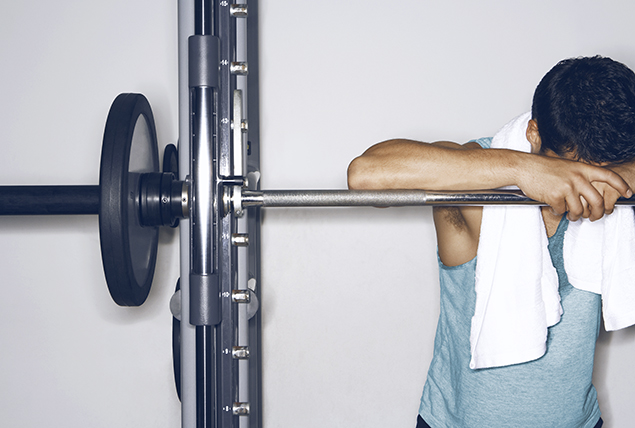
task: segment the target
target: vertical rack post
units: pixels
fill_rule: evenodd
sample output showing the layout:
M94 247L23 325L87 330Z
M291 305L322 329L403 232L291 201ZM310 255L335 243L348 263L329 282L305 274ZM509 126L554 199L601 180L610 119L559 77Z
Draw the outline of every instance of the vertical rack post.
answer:
M248 130L247 137L247 173L250 189L260 190L260 132L259 109L260 103L259 92L259 51L258 47L259 25L259 0L249 0L249 8L246 29L246 38L247 60L249 67L249 75L247 81L246 98ZM263 428L262 399L262 365L261 332L261 311L257 309L248 322L248 339L250 355L248 363L248 389L250 408L249 428ZM249 240L247 271L256 298L260 303L262 290L261 277L261 255L260 251L261 239L260 231L261 221L261 209L247 209L247 225Z
M188 162L182 162L182 172L190 180L191 200L189 223L181 232L182 260L181 291L182 301L181 344L182 366L182 426L189 428L216 428L261 427L260 313L238 303L249 301L246 283L260 283L260 210L251 207L248 214L239 220L237 213L223 214L221 198L225 186L242 186L250 172L259 174L257 72L247 79L247 61L257 61L257 25L255 0L250 18L237 25L237 18L247 18L247 5L220 0L179 0L180 109L189 111L180 115L180 140L187 143ZM232 238L243 233L248 236L249 248L239 254ZM248 150L243 147L243 137L247 131L246 111L251 111L252 128ZM247 331L247 345L240 346L239 331ZM242 94L253 93L248 103L242 103ZM252 293L257 304L259 290ZM240 387L241 376L248 379ZM193 20L185 17L187 13L193 14Z
M239 428L262 428L260 317L259 305L260 297L260 209L247 209L232 213L237 219L237 234L238 242L237 257L232 252L232 271L236 273L236 291L249 301L246 305L234 305L238 316L238 343L237 352L239 375L239 402L235 409L238 413L248 417L240 417ZM234 188L248 185L250 189L259 189L259 116L258 59L258 5L256 0L244 0L229 7L235 26L235 46L234 59L230 64L230 72L235 76L236 86L233 92L232 144L233 164L233 182L226 183Z
M238 394L238 361L234 357L233 350L238 341L238 318L236 305L233 301L233 291L236 285L236 268L237 250L232 244L231 238L237 229L237 221L234 215L222 215L222 205L217 197L215 211L218 216L218 247L221 281L221 308L222 320L217 328L216 351L218 362L217 405L219 410L217 419L219 428L239 427L239 415L246 413L248 408L240 404ZM234 60L236 39L234 18L230 14L230 2L218 0L215 4L215 17L216 33L220 40L220 54L218 108L218 148L216 161L218 178L217 195L222 195L222 187L240 177L234 177L232 151L232 101L233 92L236 87L236 79L232 72L232 64Z
M220 54L220 40L214 33L218 28L215 24L215 11L211 0L196 0L194 4L194 35L188 38L188 77L190 113L190 146L191 210L190 225L189 322L196 327L196 424L198 428L210 428L217 426L215 422L219 413L216 387L219 383L217 349L215 345L221 313L220 279L217 247L218 227L217 197L218 193L218 164L215 160L218 153L218 98L220 79L218 67Z

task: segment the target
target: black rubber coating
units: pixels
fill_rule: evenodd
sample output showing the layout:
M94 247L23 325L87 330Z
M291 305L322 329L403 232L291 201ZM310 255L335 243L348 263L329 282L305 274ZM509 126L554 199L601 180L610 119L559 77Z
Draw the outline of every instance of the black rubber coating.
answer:
M163 163L163 172L165 173L169 172L173 173L177 181L179 178L178 153L177 147L173 144L167 144L164 150Z
M110 294L117 304L123 306L140 306L146 299L150 290L156 263L158 240L158 227L146 227L141 225L139 209L140 177L142 173L159 172L158 150L155 125L151 108L146 98L140 94L120 94L112 104L105 127L101 158L100 179L100 201L99 224L103 267Z
M52 186L0 186L0 215L71 215L98 214L100 194L99 186Z
M140 211L141 215L140 219L143 226L167 226L174 227L178 226L179 221L179 217L182 217L182 195L183 183L175 180L174 174L170 172L162 173L148 173L142 174L140 181Z
M178 397L181 401L181 330L181 324L179 320L175 317L173 317L172 328L172 340L173 362L173 367L176 391ZM174 291L180 291L180 277L177 281L176 290Z
M164 150L163 163L163 173L170 173L174 174L175 180L179 180L179 160L177 147L173 144L167 144ZM179 225L179 220L182 216L182 208L179 201L178 205L174 203L170 204L170 212L169 214L172 221L169 226L174 228ZM171 201L178 201L182 198L181 191L181 184L176 184L172 181L170 191Z

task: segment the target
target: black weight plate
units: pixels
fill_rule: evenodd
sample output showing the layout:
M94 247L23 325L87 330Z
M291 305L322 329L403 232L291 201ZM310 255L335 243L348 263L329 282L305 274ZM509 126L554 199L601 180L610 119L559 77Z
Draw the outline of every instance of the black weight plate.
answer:
M102 149L100 172L100 202L99 225L103 267L110 294L117 304L123 306L139 306L145 301L149 293L155 268L158 243L158 227L145 227L140 224L139 196L140 192L139 180L142 173L159 171L158 150L155 125L150 105L142 94L120 94L114 101L110 109L105 128Z
M177 147L173 144L168 144L164 149L163 160L163 164L162 169L164 173L173 173L175 181L179 179L179 166L178 151ZM175 228L179 226L179 219L175 217L169 227Z
M164 150L163 165L163 172L166 173L171 172L175 175L175 179L178 180L179 178L178 155L178 151L177 147L173 144L167 144Z
M180 320L173 316L172 331L172 342L173 364L173 368L176 390L179 400L181 400L181 330L181 325ZM180 290L180 277L177 283L175 292L177 292Z

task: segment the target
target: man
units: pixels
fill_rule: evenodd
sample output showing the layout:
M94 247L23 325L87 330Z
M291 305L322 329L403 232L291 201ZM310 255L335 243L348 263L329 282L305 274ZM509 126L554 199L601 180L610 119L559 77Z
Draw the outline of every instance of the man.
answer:
M540 427L600 427L602 422L595 392L591 379L601 306L599 295L576 289L569 284L562 260L563 235L569 223L583 218L595 221L613 212L618 197L631 198L635 184L635 74L625 66L608 58L595 57L565 60L558 64L542 79L534 95L531 118L526 126L525 135L531 149L529 153L505 149L488 149L492 139L482 139L461 145L449 142L423 143L407 140L391 140L373 146L350 164L348 173L349 187L355 189L483 190L515 185L529 197L547 204L541 212L549 242L549 251L559 278L559 292L564 313L560 321L549 329L546 354L542 357L525 363L483 369L470 369L470 327L475 306L475 273L484 207L435 207L433 214L438 243L441 290L441 309L433 357L422 398L417 427Z

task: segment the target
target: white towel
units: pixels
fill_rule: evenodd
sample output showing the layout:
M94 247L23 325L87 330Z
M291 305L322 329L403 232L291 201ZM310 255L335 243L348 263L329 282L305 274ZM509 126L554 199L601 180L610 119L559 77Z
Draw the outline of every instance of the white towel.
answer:
M593 223L587 220L571 222L565 234L563 254L565 268L570 284L579 289L601 294L605 329L609 331L621 329L635 324L635 216L631 207L618 206L613 213Z
M546 348L547 328L558 323L562 314L558 289L558 279L548 251L548 239L539 207L505 206L485 206L477 255L476 278L476 309L472 320L471 341L472 358L469 366L473 369L509 365L534 360L544 355ZM606 330L624 327L635 324L635 244L635 221L631 207L617 207L613 214L593 223L587 220L571 222L565 235L564 252L565 267L571 284L578 288L602 294ZM530 114L526 113L514 119L497 133L492 142L492 148L505 148L528 152L532 149L525 136Z

